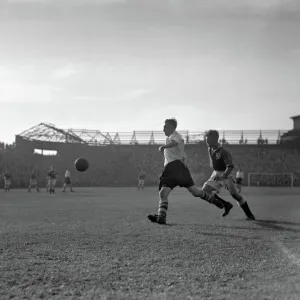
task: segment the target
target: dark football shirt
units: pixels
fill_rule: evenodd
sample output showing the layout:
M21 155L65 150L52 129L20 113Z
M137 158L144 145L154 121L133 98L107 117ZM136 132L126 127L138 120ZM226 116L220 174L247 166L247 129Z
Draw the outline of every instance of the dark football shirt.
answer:
M56 171L50 171L49 170L48 175L51 179L56 179L57 175L55 172Z
M144 180L145 178L145 174L140 174L139 177L140 180Z
M221 146L219 148L215 149L209 147L208 149L210 160L210 164L212 168L216 171L225 171L227 167L234 167L231 154L225 149Z
M11 174L7 172L7 173L4 174L4 176L6 179L10 179L11 178Z

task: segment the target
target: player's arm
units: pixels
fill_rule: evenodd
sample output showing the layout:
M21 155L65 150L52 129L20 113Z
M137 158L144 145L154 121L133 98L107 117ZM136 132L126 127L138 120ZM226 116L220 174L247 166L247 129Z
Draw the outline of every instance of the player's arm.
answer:
M223 179L227 178L234 168L232 157L230 153L227 150L223 149L222 149L221 153L221 157L222 157L226 165L226 169L222 175L221 176L222 180Z
M177 146L178 144L175 140L171 140L168 144L161 146L165 149L166 148L171 148Z
M161 152L165 149L174 147L178 145L178 142L173 139L167 144L159 147L159 151L161 151Z
M210 148L208 148L208 152L209 162L210 167L213 169L213 162L211 157Z

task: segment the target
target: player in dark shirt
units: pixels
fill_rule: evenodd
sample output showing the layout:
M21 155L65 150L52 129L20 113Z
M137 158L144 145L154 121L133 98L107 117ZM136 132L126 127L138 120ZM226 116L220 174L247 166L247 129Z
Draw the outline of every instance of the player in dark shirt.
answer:
M50 194L53 193L53 194L55 193L55 189L57 177L57 174L53 168L52 166L47 174L49 179L49 188Z
M30 175L30 181L28 189L29 192L31 192L31 188L34 187L36 188L37 192L39 192L38 184L37 179L35 172L35 171L34 169Z
M214 130L210 130L206 135L206 142L208 146L209 157L210 159L210 164L214 171L209 179L204 183L203 190L210 194L214 193L217 194L223 186L227 189L233 198L238 202L240 206L246 214L248 220L256 220L250 209L246 200L238 191L235 183L235 179L232 171L234 168L232 157L229 151L227 150L218 143L219 137L218 131ZM228 214L230 209L232 208L231 202L229 206L227 203L228 210L225 209L224 215ZM217 195L214 196L221 201L225 201Z
M72 187L72 184L71 175L69 170L66 170L65 175L65 179L63 187L63 192L66 192L66 187L69 187L71 192L75 192L74 191Z
M5 192L11 191L10 190L11 182L11 178L12 176L10 172L6 170L5 174L4 175L4 188Z

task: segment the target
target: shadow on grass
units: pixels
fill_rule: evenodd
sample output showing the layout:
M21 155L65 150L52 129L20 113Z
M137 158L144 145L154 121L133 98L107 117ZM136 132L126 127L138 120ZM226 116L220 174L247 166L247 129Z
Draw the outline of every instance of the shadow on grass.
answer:
M261 227L259 228L255 227L235 226L231 226L213 225L212 229L213 228L218 229L222 229L227 230L234 229L253 230L253 231L257 230L261 230L268 229L276 231L285 231L297 233L300 233L300 229L287 227L288 226L282 226L280 225L300 226L300 223L285 221L269 220L260 219L253 221L249 221L249 224L255 224ZM168 226L174 226L193 227L207 227L210 225L206 224L180 224L172 223L170 224L165 224ZM219 234L219 233L215 235L225 235L223 234ZM213 235L216 233L211 233L209 234Z
M269 220L256 220L255 223L256 224L264 228L273 229L271 230L278 231L286 231L291 232L300 233L300 229L285 227L279 225L277 224L288 225L299 226L300 224L298 223L287 222L283 221Z
M300 223L285 221L269 220L265 220L261 219L256 221L270 224L276 224L287 225L300 226Z
M232 238L237 239L235 238L247 240L252 239L261 239L261 237L257 236L253 236L251 237L245 236L234 234L219 233L209 232L201 232L201 235L210 236L222 237L227 238Z
M287 231L291 232L300 233L300 229L287 227L286 226L282 226L280 225L300 226L300 223L287 221L270 220L259 219L250 222L252 223L249 224L255 224L260 226L260 228L254 227L253 227L231 226L227 228L241 229L250 230L256 230L271 229L275 231Z
M242 235L238 235L233 233L230 233L220 232L220 229L229 229L233 227L231 227L213 226L209 232L200 230L198 230L192 232L196 235L211 236L227 238L237 238L246 240L253 239L259 239L262 237L254 236L250 237ZM195 228L199 229L199 227L202 227L207 229L209 227L208 225L198 224L179 224L171 223L173 224L168 223L170 224L160 225L163 226L167 226L171 227L173 226L187 228Z

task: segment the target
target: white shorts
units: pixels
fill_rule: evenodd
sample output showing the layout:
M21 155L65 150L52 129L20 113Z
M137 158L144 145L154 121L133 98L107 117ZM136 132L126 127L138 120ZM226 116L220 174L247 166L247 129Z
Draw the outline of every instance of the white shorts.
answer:
M49 179L49 186L54 187L55 187L56 183L56 179Z
M11 184L11 179L4 179L4 182L5 186L10 186Z
M144 186L144 180L143 179L139 179L138 184L140 186Z
M203 187L203 189L206 185L211 187L216 190L216 191L218 194L223 186L227 189L228 189L228 181L231 180L234 182L235 182L235 180L233 174L229 174L227 178L223 180L215 180L216 175L221 176L223 173L223 171L213 171L213 172L210 178L204 183Z
M35 179L30 179L30 185L37 185L37 180Z

